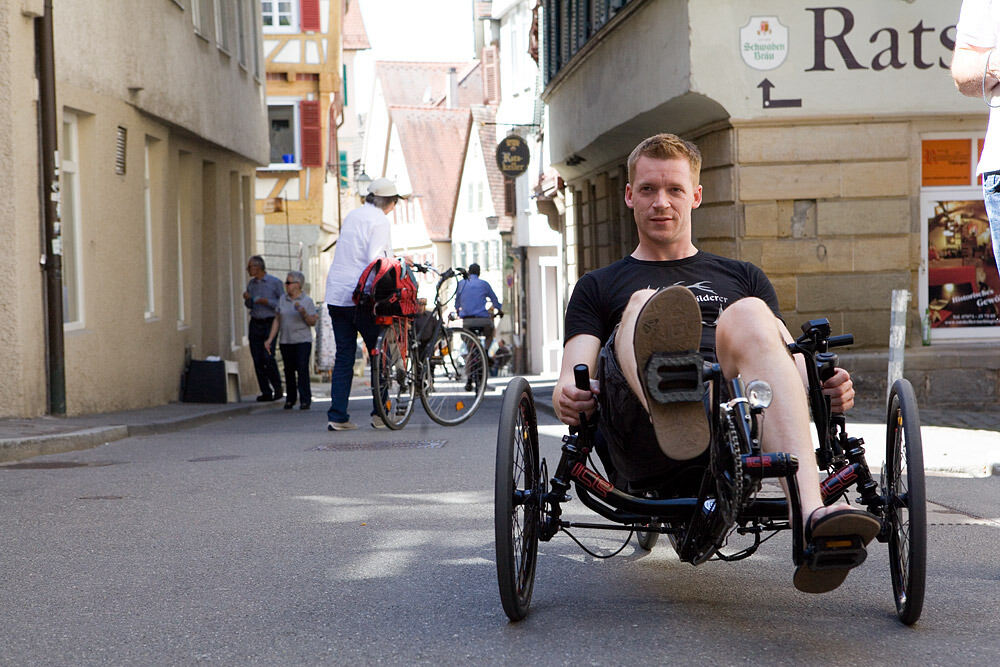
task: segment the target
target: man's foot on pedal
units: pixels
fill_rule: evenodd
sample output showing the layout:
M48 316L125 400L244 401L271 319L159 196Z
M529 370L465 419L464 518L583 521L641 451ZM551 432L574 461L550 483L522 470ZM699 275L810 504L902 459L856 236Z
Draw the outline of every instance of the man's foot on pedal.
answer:
M349 421L342 422L338 422L328 421L328 431L341 431L354 430L358 428L357 425Z
M636 320L633 343L639 379L659 446L666 456L675 460L689 460L702 454L709 444L710 430L702 398L704 390L700 370L703 362L698 351L701 343L701 310L692 292L684 286L672 286L657 292L645 303Z
M863 510L844 506L835 508L819 508L810 515L805 531L806 562L796 568L792 582L798 590L809 593L824 593L834 590L842 584L850 570L864 562L867 555L865 548L881 531L881 523L878 518ZM826 512L816 517L821 510Z

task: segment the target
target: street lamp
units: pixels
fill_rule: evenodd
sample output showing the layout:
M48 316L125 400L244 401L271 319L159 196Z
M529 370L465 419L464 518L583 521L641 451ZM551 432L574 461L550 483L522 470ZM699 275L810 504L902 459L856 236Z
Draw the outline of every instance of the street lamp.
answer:
M373 179L365 173L363 171L356 179L356 184L357 192L363 199L368 193L368 189Z

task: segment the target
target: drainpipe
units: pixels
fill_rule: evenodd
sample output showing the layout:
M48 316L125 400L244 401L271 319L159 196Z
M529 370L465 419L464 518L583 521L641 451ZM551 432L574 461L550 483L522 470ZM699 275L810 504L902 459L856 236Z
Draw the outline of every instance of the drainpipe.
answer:
M57 127L53 38L52 0L44 0L44 16L35 19L36 58L39 90L39 129L41 162L40 187L39 193L43 215L45 244L42 256L42 262L45 278L48 384L48 409L50 414L64 416L66 411L65 366L63 332L62 289L62 254L58 204L59 186L57 167Z

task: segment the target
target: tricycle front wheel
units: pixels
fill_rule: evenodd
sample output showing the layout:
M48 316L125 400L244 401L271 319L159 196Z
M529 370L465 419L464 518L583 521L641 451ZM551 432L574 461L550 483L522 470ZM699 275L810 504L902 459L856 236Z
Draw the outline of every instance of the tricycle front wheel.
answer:
M496 562L500 596L504 611L512 621L519 621L527 615L533 589L545 482L542 478L538 444L537 423L531 389L525 379L517 376L507 386L504 395L498 432L495 475L495 536Z

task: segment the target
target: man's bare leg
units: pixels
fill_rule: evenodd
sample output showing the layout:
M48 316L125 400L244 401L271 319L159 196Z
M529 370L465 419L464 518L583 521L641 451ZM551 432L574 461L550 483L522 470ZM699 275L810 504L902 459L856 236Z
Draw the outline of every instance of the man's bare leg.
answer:
M614 349L617 362L629 386L647 412L649 411L644 392L640 383L633 344L636 322L640 312L647 301L657 292L653 289L642 289L633 293L623 313L618 332L615 337Z
M812 512L823 506L811 429L810 415L803 376L787 349L783 328L765 303L757 298L745 298L733 304L723 312L719 319L716 335L717 355L725 377L732 378L739 374L748 382L755 379L767 381L772 388L773 398L771 405L766 411L762 431L762 450L770 452L785 452L795 455L800 463L796 477L799 488L803 520L808 520ZM818 511L815 520L835 508Z

